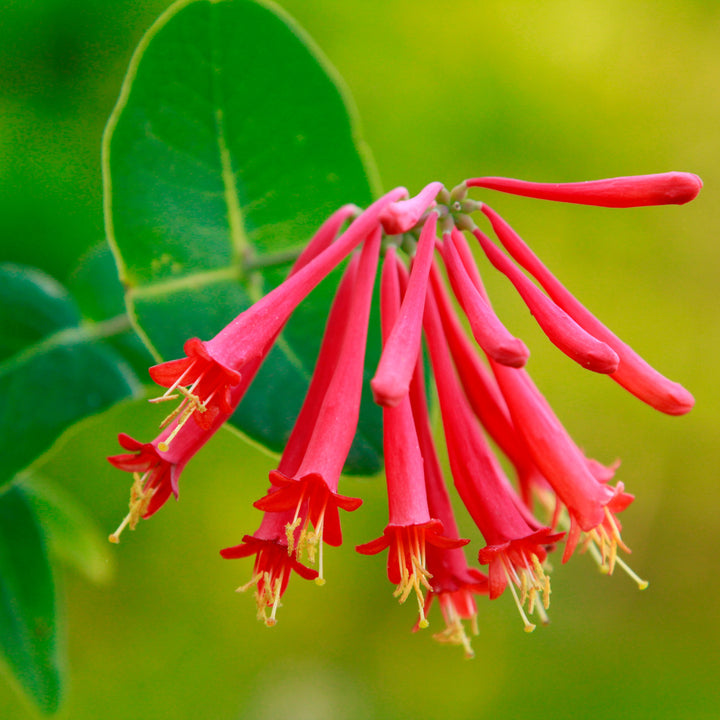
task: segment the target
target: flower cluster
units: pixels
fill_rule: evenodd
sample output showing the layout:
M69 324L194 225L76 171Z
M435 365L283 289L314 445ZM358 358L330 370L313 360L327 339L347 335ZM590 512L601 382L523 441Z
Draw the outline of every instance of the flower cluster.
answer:
M476 632L477 594L496 599L509 587L527 631L535 629L530 616L546 621L550 595L549 554L561 547L563 563L578 549L588 550L606 574L621 566L642 588L646 585L617 554L626 551L618 516L633 500L621 481L613 483L615 469L586 456L569 435L525 369L529 353L524 341L512 336L493 311L468 241L472 238L489 262L510 280L551 342L583 367L608 376L647 404L672 416L689 412L694 399L683 387L663 377L594 317L550 272L503 218L486 204L468 198L469 188L482 188L535 198L610 207L682 204L695 198L703 183L688 173L668 173L579 183L546 184L491 177L471 178L450 191L435 181L411 199L403 187L392 190L363 211L349 204L331 215L296 261L287 279L207 342L192 338L185 343L185 357L150 368L152 379L167 390L153 402L178 400L154 442L143 444L122 433L119 441L127 453L108 458L113 465L134 474L129 513L111 539L117 543L122 529L154 514L178 488L178 478L188 461L232 414L292 312L327 274L348 258L330 313L307 396L266 494L253 504L264 514L258 529L221 553L224 558L255 557L251 580L240 589L255 588L259 617L272 626L292 572L323 585L323 547L341 545L340 510L355 511L363 501L338 493L341 475L358 424L369 317L379 264L383 353L371 384L374 400L382 407L389 522L379 537L356 548L363 554L387 552L387 574L401 603L413 596L418 603L416 629L428 626L428 608L436 598L447 626L435 638L462 646L472 656L466 624ZM453 486L486 543L475 557L486 573L468 563L454 515L446 477L439 461L428 412L423 336L439 403ZM476 226L472 214L485 216L496 241ZM508 477L492 446L505 456L514 477Z

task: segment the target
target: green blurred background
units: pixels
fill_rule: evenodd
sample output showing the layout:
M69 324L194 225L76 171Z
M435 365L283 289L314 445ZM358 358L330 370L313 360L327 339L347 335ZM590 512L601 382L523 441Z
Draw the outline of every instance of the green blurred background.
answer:
M626 540L634 550L630 564L652 583L643 594L621 573L608 580L584 556L554 570L552 624L526 636L509 596L481 604L475 661L430 639L443 622L434 614L430 630L412 635L413 609L396 605L382 559L357 556L351 547L378 535L386 520L383 480L347 480L342 491L366 498L363 508L345 519L346 546L326 552L328 584L323 589L293 579L274 630L256 622L253 598L232 591L250 578L251 561L222 561L217 551L256 529L260 516L250 503L264 492L273 460L226 433L214 439L183 476L182 502L172 504L113 549L114 578L96 587L69 570L60 575L68 624L69 686L61 717L76 720L401 718L717 718L719 658L718 386L716 375L720 330L718 306L720 145L720 3L709 1L458 0L452 3L400 0L287 0L283 5L318 42L350 87L385 187L402 184L414 191L435 178L451 186L468 176L499 174L555 182L680 169L696 172L706 181L703 193L691 206L613 211L486 195L587 305L659 369L693 390L698 406L687 418L667 418L640 404L608 380L584 373L548 345L504 280L485 270L494 301L510 329L524 337L532 351L530 370L582 447L603 462L623 458L619 477L638 498L624 516ZM80 255L102 237L100 138L133 49L148 26L167 5L166 0L5 0L0 3L0 260L33 264L66 281ZM105 463L120 430L151 438L156 413L138 404L117 409L68 437L44 471L82 500L104 532L112 530L125 512L129 481ZM34 718L32 708L0 676L0 718Z

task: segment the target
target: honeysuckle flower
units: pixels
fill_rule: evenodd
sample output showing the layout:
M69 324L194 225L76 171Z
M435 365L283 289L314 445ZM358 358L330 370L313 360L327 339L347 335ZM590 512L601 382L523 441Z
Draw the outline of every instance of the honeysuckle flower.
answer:
M150 443L142 443L122 432L118 435L119 444L130 453L107 457L108 461L116 468L133 473L134 481L131 489L130 510L115 532L109 536L111 542L118 543L122 532L127 526L133 531L141 518L147 519L160 509L171 496L179 497L179 477L187 464L229 417L254 372L232 393L238 398L236 403L231 397L227 410L216 414L211 425L206 427L191 423L178 426L177 419L169 425ZM167 444L170 438L176 438L171 445Z
M206 412L202 411L196 415L198 422L185 424L195 407L192 398L188 409L184 410L182 405L161 423L162 433L150 443L140 443L124 434L119 437L121 446L135 453L113 456L107 459L117 468L135 473L131 491L130 510L110 540L117 543L124 528L134 529L141 518L148 518L163 506L172 492L177 499L179 492L179 477L188 462L227 420L237 407L260 367L263 357L257 357L247 363L242 378L230 388L224 388L221 401ZM345 205L330 216L323 224L293 264L289 276L293 275L329 247L343 224L352 216L360 213L355 205ZM197 351L203 361L207 360L204 348L191 340L189 346L190 353ZM210 363L209 377L203 377L203 382L210 383L217 369ZM171 367L179 362L165 364Z
M694 404L694 398L683 386L664 377L607 328L564 287L509 225L492 209L483 204L482 212L488 217L497 236L518 264L525 268L540 284L556 304L591 334L612 348L620 360L618 368L608 376L638 398L656 409L671 415L681 415L690 411ZM680 178L692 187L692 175L690 179ZM685 175L673 172L672 176Z
M429 609L436 598L447 626L435 638L459 645L472 657L466 625L477 634L477 594L498 598L509 587L527 631L535 627L528 617L534 610L546 622L550 591L547 556L565 538L563 562L578 548L589 551L607 574L619 564L643 589L646 585L617 554L625 549L618 514L634 500L620 481L612 485L617 463L605 465L587 456L573 441L523 367L530 353L524 343L510 334L495 314L463 232L471 232L492 264L509 278L550 340L584 367L608 375L642 400L669 414L687 413L695 401L685 389L660 375L605 327L564 288L506 222L486 204L467 198L468 188L481 188L541 199L618 208L689 202L703 187L699 177L686 173L667 173L577 183L533 183L498 177L471 178L450 191L434 181L409 200L405 188L396 188L363 211L349 204L331 215L299 257L288 278L207 342L193 337L185 343L185 357L152 367L151 376L168 391L158 400L180 399L179 407L164 420L162 433L150 444L119 436L126 453L109 458L115 466L135 474L129 513L111 539L159 509L178 489L178 479L188 461L232 413L294 309L330 271L351 255L333 301L315 369L304 402L266 495L254 503L264 514L258 530L220 553L225 558L255 557L252 578L238 590L254 587L259 617L272 626L292 572L324 584L322 546L342 544L339 509L355 510L363 500L340 495L337 487L358 423L369 316L380 248L387 244L381 283L382 356L371 385L375 400L382 406L389 521L381 537L356 548L369 555L388 549L387 570L401 603L414 593L419 608L415 630L426 626ZM431 432L420 343L423 330L432 363L454 487L486 542L477 557L489 576L468 565ZM435 261L436 247L443 261L451 288L469 322L477 346L466 335ZM518 482L511 483L490 447L486 434L513 465ZM499 241L498 245L476 226L470 215L481 210ZM410 274L395 250L414 250ZM532 514L538 500L547 513L547 524Z
M192 416L200 425L208 425L217 414L225 411L229 404L230 389L239 382L248 365L265 356L280 331L298 304L356 247L378 227L380 215L391 204L407 195L405 188L396 188L385 195L361 213L333 243L253 305L235 318L211 340L204 342L196 338L186 341L184 349L187 357L156 365L149 371L153 380L168 390L158 400L170 399L182 395L180 406L170 418L177 414L180 427Z
M524 370L518 369L510 373L507 368L491 361L492 368L517 428L537 465L569 512L570 524L563 560L567 561L574 551L582 533L599 547L603 564L611 575L616 562L618 547L628 551L620 535L621 525L616 516L632 502L633 496L624 491L624 485L620 481L615 488L596 478L583 453L573 441L557 417Z
M424 610L427 617L434 598L439 602L446 628L432 637L440 642L462 646L468 659L475 655L462 621L468 621L472 635L478 635L476 594L488 594L488 578L478 570L468 565L464 551L461 547L442 548L429 544L426 548L427 569L430 574L431 589L427 596ZM418 359L414 377L410 387L410 401L423 463L429 514L442 522L445 535L450 538L459 538L459 532L437 454L430 425L423 373L423 360Z
M426 627L424 590L432 590L429 580L430 574L426 568L426 548L430 545L443 549L457 548L468 541L446 537L442 523L438 519L430 517L422 458L409 397L405 395L396 405L383 407L383 443L389 512L389 522L380 538L356 547L357 551L364 554L376 554L388 548L388 579L397 586L395 594L402 604L414 590L417 599L419 615L418 627ZM395 249L391 246L386 252L381 281L381 314L383 338L386 345L398 321L400 313L400 289ZM411 339L417 343L415 347L408 348L407 353L417 359L420 337L411 333ZM435 222L429 221L425 224L434 232ZM406 299L411 291L410 283L406 293Z
M274 626L277 620L276 616L280 601L287 588L291 573L295 572L303 578L309 580L318 579L318 571L304 565L298 560L297 552L289 549L287 538L287 526L292 520L292 512L265 513L260 526L253 535L244 535L241 544L221 550L220 555L226 559L235 559L255 556L252 580L238 588L238 592L243 592L254 586L259 619L269 627Z
M229 560L256 555L252 579L237 589L242 592L254 586L259 618L269 626L274 625L281 598L287 588L291 572L295 571L303 578L323 582L318 571L307 567L299 562L299 552L304 549L312 550L315 545L301 542L307 522L306 507L297 507L275 512L265 512L260 527L251 535L245 535L241 544L221 551L221 556ZM309 443L315 423L343 342L345 326L351 309L359 257L356 253L351 259L342 277L330 310L314 373L303 404L276 471L284 478L293 474L300 465Z
M432 288L446 338L459 379L468 400L476 416L485 430L514 467L522 497L527 507L531 507L534 494L544 499L545 492L549 487L517 432L499 387L491 371L480 358L475 347L467 337L452 306L437 269L433 268L431 275ZM482 286L475 284L479 291Z
M480 530L487 544L479 553L479 562L489 565L489 593L491 599L498 598L509 584L526 630L531 632L535 627L528 619L524 609L526 603L529 612L537 610L542 620L546 620L545 610L549 605L549 578L542 565L547 555L547 548L562 538L564 533L556 533L529 517L529 513L521 509L521 504L491 451L471 410L455 374L433 293L425 301L425 332L435 376L453 480L465 506ZM501 366L509 372L523 372L519 369ZM516 585L522 593L518 597Z
M301 521L300 544L319 545L319 577L323 579L322 562L322 542L338 547L342 541L338 508L350 511L358 508L362 501L337 494L339 479L354 437L359 416L368 321L380 246L381 231L377 226L365 242L357 268L352 300L345 322L342 344L338 354L301 461L290 475L277 470L270 474L272 489L266 496L255 502L255 507L266 512L295 510L295 522ZM309 525L314 527L314 533L309 533Z

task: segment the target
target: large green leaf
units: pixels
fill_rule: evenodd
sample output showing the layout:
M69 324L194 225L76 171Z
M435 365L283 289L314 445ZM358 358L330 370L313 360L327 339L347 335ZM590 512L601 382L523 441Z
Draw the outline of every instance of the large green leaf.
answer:
M325 217L344 203L367 204L373 199L363 148L337 78L312 43L293 22L276 9L250 0L200 0L177 3L152 27L134 56L117 106L107 127L104 149L107 232L117 254L131 316L159 359L181 357L184 339L194 336L208 340L235 316L281 281L288 271L287 251L302 248ZM314 364L330 302L337 283L336 273L319 286L293 317L231 421L245 435L278 452L283 446L302 402ZM364 403L359 434L345 470L369 474L379 469L382 452L380 413L370 402ZM379 338L376 332L370 338L368 368L378 362Z
M64 430L82 419L99 412L136 392L139 385L133 373L119 356L104 343L104 339L127 330L127 318L123 315L96 324L84 320L68 292L49 276L31 268L0 264L0 459L0 487L51 447Z
M59 658L56 602L53 578L40 528L23 489L16 485L0 493L0 649L10 669L23 689L44 713L54 712L59 704L62 680Z

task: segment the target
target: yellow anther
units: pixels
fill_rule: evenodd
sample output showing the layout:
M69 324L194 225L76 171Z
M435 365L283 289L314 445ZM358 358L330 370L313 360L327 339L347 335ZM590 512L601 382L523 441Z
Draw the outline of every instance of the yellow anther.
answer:
M141 475L138 473L133 473L134 479L133 485L131 486L129 506L130 510L118 527L115 532L108 536L109 541L115 544L119 543L121 533L128 525L132 531L146 512L156 488L146 491L144 489L144 485L149 474L149 471Z
M524 555L525 566L519 567L514 566L507 557L502 556L503 569L517 608L524 624L525 632L532 632L536 626L530 622L525 611L526 607L529 614L536 612L544 625L549 621L546 611L550 603L550 581L537 556L533 553L528 560ZM521 590L519 595L516 589L516 585ZM538 602L539 598L543 602Z
M295 540L294 533L297 528L301 522L301 517L296 517L292 522L287 524L285 528L286 536L288 544L288 555L291 556L295 548Z
M451 607L446 610L446 626L444 630L433 635L433 639L439 642L462 646L464 650L465 658L472 659L475 655L471 644L459 615ZM472 617L472 624L476 629L476 616ZM477 636L477 631L473 633Z

